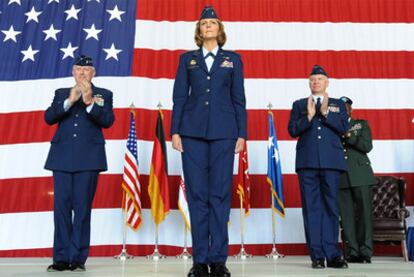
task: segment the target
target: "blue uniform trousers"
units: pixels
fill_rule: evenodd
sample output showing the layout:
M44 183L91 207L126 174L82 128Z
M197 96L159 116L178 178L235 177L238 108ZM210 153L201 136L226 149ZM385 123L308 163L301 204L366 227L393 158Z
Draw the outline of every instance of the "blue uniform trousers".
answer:
M228 252L228 224L231 205L232 183L235 143L235 139L208 140L186 137L182 137L183 149L182 158L187 197L189 207L192 232L192 241L193 257L194 263L201 263L206 264L224 262L227 260Z
M54 185L54 227L55 225L54 235L53 258L54 262L61 261L72 263L76 262L84 264L88 256L90 243L90 226L92 202L95 194L98 177L98 171L84 171L72 173L60 171L53 171Z
M300 169L298 171L301 193L302 209L306 239L310 254L312 260L319 259L323 259L332 260L333 258L341 256L338 246L339 226L339 205L338 201L339 193L339 179L342 171L323 169Z

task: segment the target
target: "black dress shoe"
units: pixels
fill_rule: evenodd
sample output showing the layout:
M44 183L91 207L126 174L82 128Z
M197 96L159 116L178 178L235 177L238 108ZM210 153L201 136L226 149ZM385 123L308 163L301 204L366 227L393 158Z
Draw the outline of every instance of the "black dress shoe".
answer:
M317 260L312 260L312 268L315 269L321 269L325 268L324 259L315 259Z
M67 262L59 261L58 262L54 262L52 265L48 266L47 271L48 272L56 272L61 271L70 270L70 267L68 263Z
M207 264L193 264L193 266L190 270L187 276L188 277L209 277L208 267Z
M371 263L371 257L367 256L360 256L360 262L365 264L367 263Z
M348 268L348 265L346 261L341 257L336 257L331 260L327 261L327 267L334 268L341 268L343 269Z
M70 270L76 272L82 272L86 271L85 265L78 262L73 262L71 265Z
M350 255L352 256L350 256L345 260L349 263L361 263L361 258L358 256Z
M210 277L231 277L231 273L230 272L226 266L225 263L214 263L210 264Z

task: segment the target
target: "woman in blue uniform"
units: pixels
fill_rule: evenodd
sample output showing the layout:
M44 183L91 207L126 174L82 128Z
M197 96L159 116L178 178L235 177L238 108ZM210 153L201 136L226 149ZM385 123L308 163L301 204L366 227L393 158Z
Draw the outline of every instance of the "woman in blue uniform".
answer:
M243 72L241 57L235 52L223 50L226 39L223 25L212 7L205 7L195 29L195 41L199 49L187 52L181 55L174 85L171 130L173 148L181 152L192 231L193 254L194 264L188 274L189 277L200 276L212 276L231 276L225 264L228 254L228 224L231 205L231 201L234 154L242 151L247 136L245 98Z

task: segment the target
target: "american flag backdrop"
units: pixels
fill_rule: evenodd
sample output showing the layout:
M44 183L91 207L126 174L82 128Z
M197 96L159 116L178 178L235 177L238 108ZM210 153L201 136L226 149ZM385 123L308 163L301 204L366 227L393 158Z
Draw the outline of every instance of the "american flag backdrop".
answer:
M50 105L55 88L72 86L71 67L76 56L82 53L93 57L97 71L94 84L114 91L115 125L105 132L109 171L101 174L93 206L91 238L91 255L114 255L120 252L122 241L123 219L121 211L122 191L121 187L126 139L129 129L129 107L132 101L136 107L136 121L141 181L142 224L137 232L127 231L128 252L137 255L149 254L153 250L154 226L150 213L150 204L147 191L153 145L158 101L163 105L165 131L167 140L171 212L159 227L160 252L177 255L183 245L183 220L177 206L181 167L180 154L172 150L169 134L173 85L179 53L196 48L193 40L195 23L203 7L211 3L224 23L228 39L224 48L237 51L243 58L248 115L248 150L251 187L251 203L250 216L246 218L244 240L250 254L264 254L271 249L272 236L269 186L266 181L267 163L267 104L272 103L279 149L282 162L285 217L276 221L278 250L287 254L303 254L305 249L298 181L294 171L295 147L296 141L288 136L287 125L292 102L309 94L307 77L313 64L324 66L330 77L329 95L333 97L348 96L354 101L354 117L368 119L372 130L374 148L369 155L376 174L403 176L407 179L407 204L414 215L414 1L408 0L301 0L65 0L1 0L0 5L0 256L50 256L53 239L53 185L51 173L43 167L55 128L46 126L43 119L44 110ZM236 252L240 243L237 186L237 166L235 166L233 202L229 228L230 252ZM414 219L410 217L407 224L414 226Z

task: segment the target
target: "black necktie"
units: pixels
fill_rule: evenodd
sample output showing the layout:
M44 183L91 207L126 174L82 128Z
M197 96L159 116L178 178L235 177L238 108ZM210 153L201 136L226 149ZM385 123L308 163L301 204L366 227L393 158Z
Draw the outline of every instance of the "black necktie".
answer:
M215 56L212 52L209 52L204 58L207 59L210 55L214 60Z
M321 103L321 98L319 97L317 97L316 108L316 112L317 114L320 113Z

